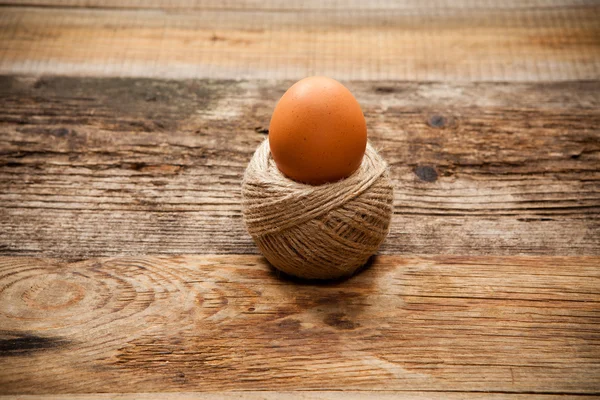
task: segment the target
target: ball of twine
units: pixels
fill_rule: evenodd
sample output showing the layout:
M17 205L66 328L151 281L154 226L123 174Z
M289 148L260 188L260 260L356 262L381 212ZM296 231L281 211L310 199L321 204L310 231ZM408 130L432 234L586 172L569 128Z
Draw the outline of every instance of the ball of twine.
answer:
M288 274L309 279L331 279L351 275L368 261L369 257L375 253L387 235L392 214L393 188L388 176L386 163L369 143L361 165L350 177L337 182L314 186L293 181L282 174L271 157L268 138L257 149L246 170L242 185L242 204L244 219L247 229L262 253L274 267Z

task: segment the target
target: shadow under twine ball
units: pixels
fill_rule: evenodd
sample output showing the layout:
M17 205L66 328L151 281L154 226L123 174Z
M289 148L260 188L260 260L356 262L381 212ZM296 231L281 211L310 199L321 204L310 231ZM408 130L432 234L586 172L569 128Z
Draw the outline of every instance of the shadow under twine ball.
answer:
M369 143L360 166L351 176L337 182L315 186L297 182L286 177L278 169L270 153L268 138L257 149L246 170L242 184L242 203L244 219L247 229L262 253L274 267L290 275L308 279L333 279L351 275L367 262L377 250L388 234L392 213L393 187L388 175L386 163Z

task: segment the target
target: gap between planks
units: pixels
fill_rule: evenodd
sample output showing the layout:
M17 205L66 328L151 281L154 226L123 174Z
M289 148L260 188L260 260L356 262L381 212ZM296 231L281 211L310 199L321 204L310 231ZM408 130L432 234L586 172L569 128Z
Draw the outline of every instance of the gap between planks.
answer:
M342 2L331 0L308 0L300 2L292 2L284 0L122 0L1 0L0 5L54 7L108 8L127 9L159 9L166 10L179 9L208 10L212 9L246 11L268 10L277 11L299 11L316 10L320 11L335 10L387 10L426 11L430 12L456 10L510 10L544 8L559 8L596 5L592 0L507 0L502 2L490 1L455 0L451 1L429 0L405 0L401 2L394 0L365 1L359 0L346 0Z
M209 393L204 392L170 393L104 393L80 395L67 394L55 395L30 395L0 396L0 400L101 400L105 399L124 400L140 399L155 400L191 400L195 399L210 400L341 400L363 400L376 398L383 400L439 400L443 399L454 400L480 400L511 399L518 400L522 399L531 400L560 400L583 399L594 395L511 393L465 392L391 391L370 390L361 392L355 391L301 391L287 392L245 391Z

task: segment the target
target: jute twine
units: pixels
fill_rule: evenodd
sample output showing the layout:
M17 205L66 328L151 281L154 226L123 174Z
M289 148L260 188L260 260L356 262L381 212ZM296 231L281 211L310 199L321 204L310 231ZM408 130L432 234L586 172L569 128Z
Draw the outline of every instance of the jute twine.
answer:
M309 279L331 279L350 275L367 262L370 256L376 252L388 233L392 212L393 188L388 176L386 163L369 143L361 165L350 177L338 182L316 186L299 183L287 178L279 171L270 154L268 138L257 149L246 170L242 185L242 203L244 219L247 228L262 253L274 267L288 274Z

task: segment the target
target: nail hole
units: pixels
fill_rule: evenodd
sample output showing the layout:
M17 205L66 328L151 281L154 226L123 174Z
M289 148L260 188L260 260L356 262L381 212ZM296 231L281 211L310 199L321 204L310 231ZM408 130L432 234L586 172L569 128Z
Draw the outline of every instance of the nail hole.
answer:
M444 127L446 124L446 120L443 116L439 115L434 115L429 118L428 123L431 127L440 128Z
M429 166L417 166L414 171L414 172L417 176L417 177L423 181L430 182L434 182L438 179L438 175L436 171L433 167Z

